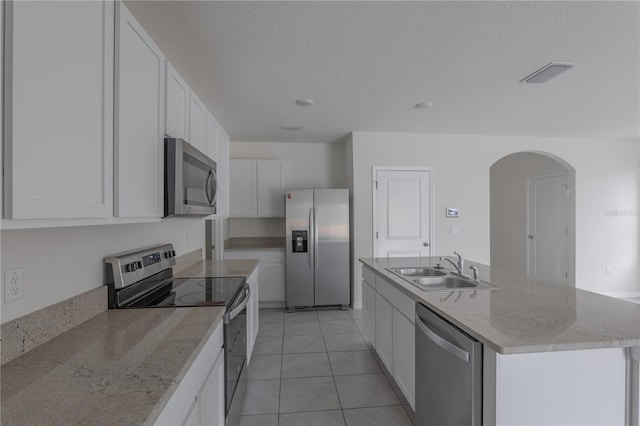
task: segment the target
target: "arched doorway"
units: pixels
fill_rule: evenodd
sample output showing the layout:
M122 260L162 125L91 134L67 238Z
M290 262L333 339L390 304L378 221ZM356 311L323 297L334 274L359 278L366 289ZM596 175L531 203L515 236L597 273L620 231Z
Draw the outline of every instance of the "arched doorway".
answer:
M490 249L491 265L507 272L518 278L530 278L561 283L575 286L575 169L563 160L548 153L536 152L518 152L504 157L494 163L490 169Z

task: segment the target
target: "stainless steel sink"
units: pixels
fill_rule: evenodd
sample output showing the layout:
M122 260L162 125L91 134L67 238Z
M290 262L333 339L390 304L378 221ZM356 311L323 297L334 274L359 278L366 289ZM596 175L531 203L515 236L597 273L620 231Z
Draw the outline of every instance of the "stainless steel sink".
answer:
M457 276L450 275L443 277L426 277L414 278L408 281L420 288L424 290L436 290L459 289L474 289L493 288L494 286L488 283L481 281L475 281Z
M433 277L446 276L447 274L446 272L433 268L420 267L418 268L388 268L388 270L394 273L402 276L423 277Z
M462 275L443 269L427 267L399 267L397 268L387 268L387 270L419 288L426 291L431 290L462 290L485 289L496 288L492 284L482 281L477 281Z

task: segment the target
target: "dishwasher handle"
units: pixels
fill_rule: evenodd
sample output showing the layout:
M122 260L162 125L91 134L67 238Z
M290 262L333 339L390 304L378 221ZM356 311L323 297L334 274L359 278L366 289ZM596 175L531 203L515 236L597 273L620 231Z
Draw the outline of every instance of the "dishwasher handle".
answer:
M470 360L470 354L464 350L455 345L443 338L427 326L419 315L416 315L416 324L420 330L424 334L434 343L444 350L455 356L463 361L468 363Z

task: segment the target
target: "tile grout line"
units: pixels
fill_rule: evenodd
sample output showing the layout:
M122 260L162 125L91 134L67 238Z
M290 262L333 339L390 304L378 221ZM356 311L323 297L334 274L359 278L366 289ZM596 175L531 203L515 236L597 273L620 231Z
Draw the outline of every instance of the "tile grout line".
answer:
M281 364L280 369L279 392L278 403L277 416L277 425L280 426L280 416L282 396L283 390L282 377L283 373L284 355L285 334L286 314L283 319L282 330L283 334L281 350Z

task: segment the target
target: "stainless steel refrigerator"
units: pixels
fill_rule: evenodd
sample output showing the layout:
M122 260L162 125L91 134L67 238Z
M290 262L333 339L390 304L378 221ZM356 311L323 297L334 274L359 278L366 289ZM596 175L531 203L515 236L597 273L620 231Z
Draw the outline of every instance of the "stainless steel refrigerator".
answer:
M311 189L307 190L287 190L285 194L286 210L286 306L289 311L301 308L325 306L339 306L346 310L350 302L349 203L349 193L347 189Z

